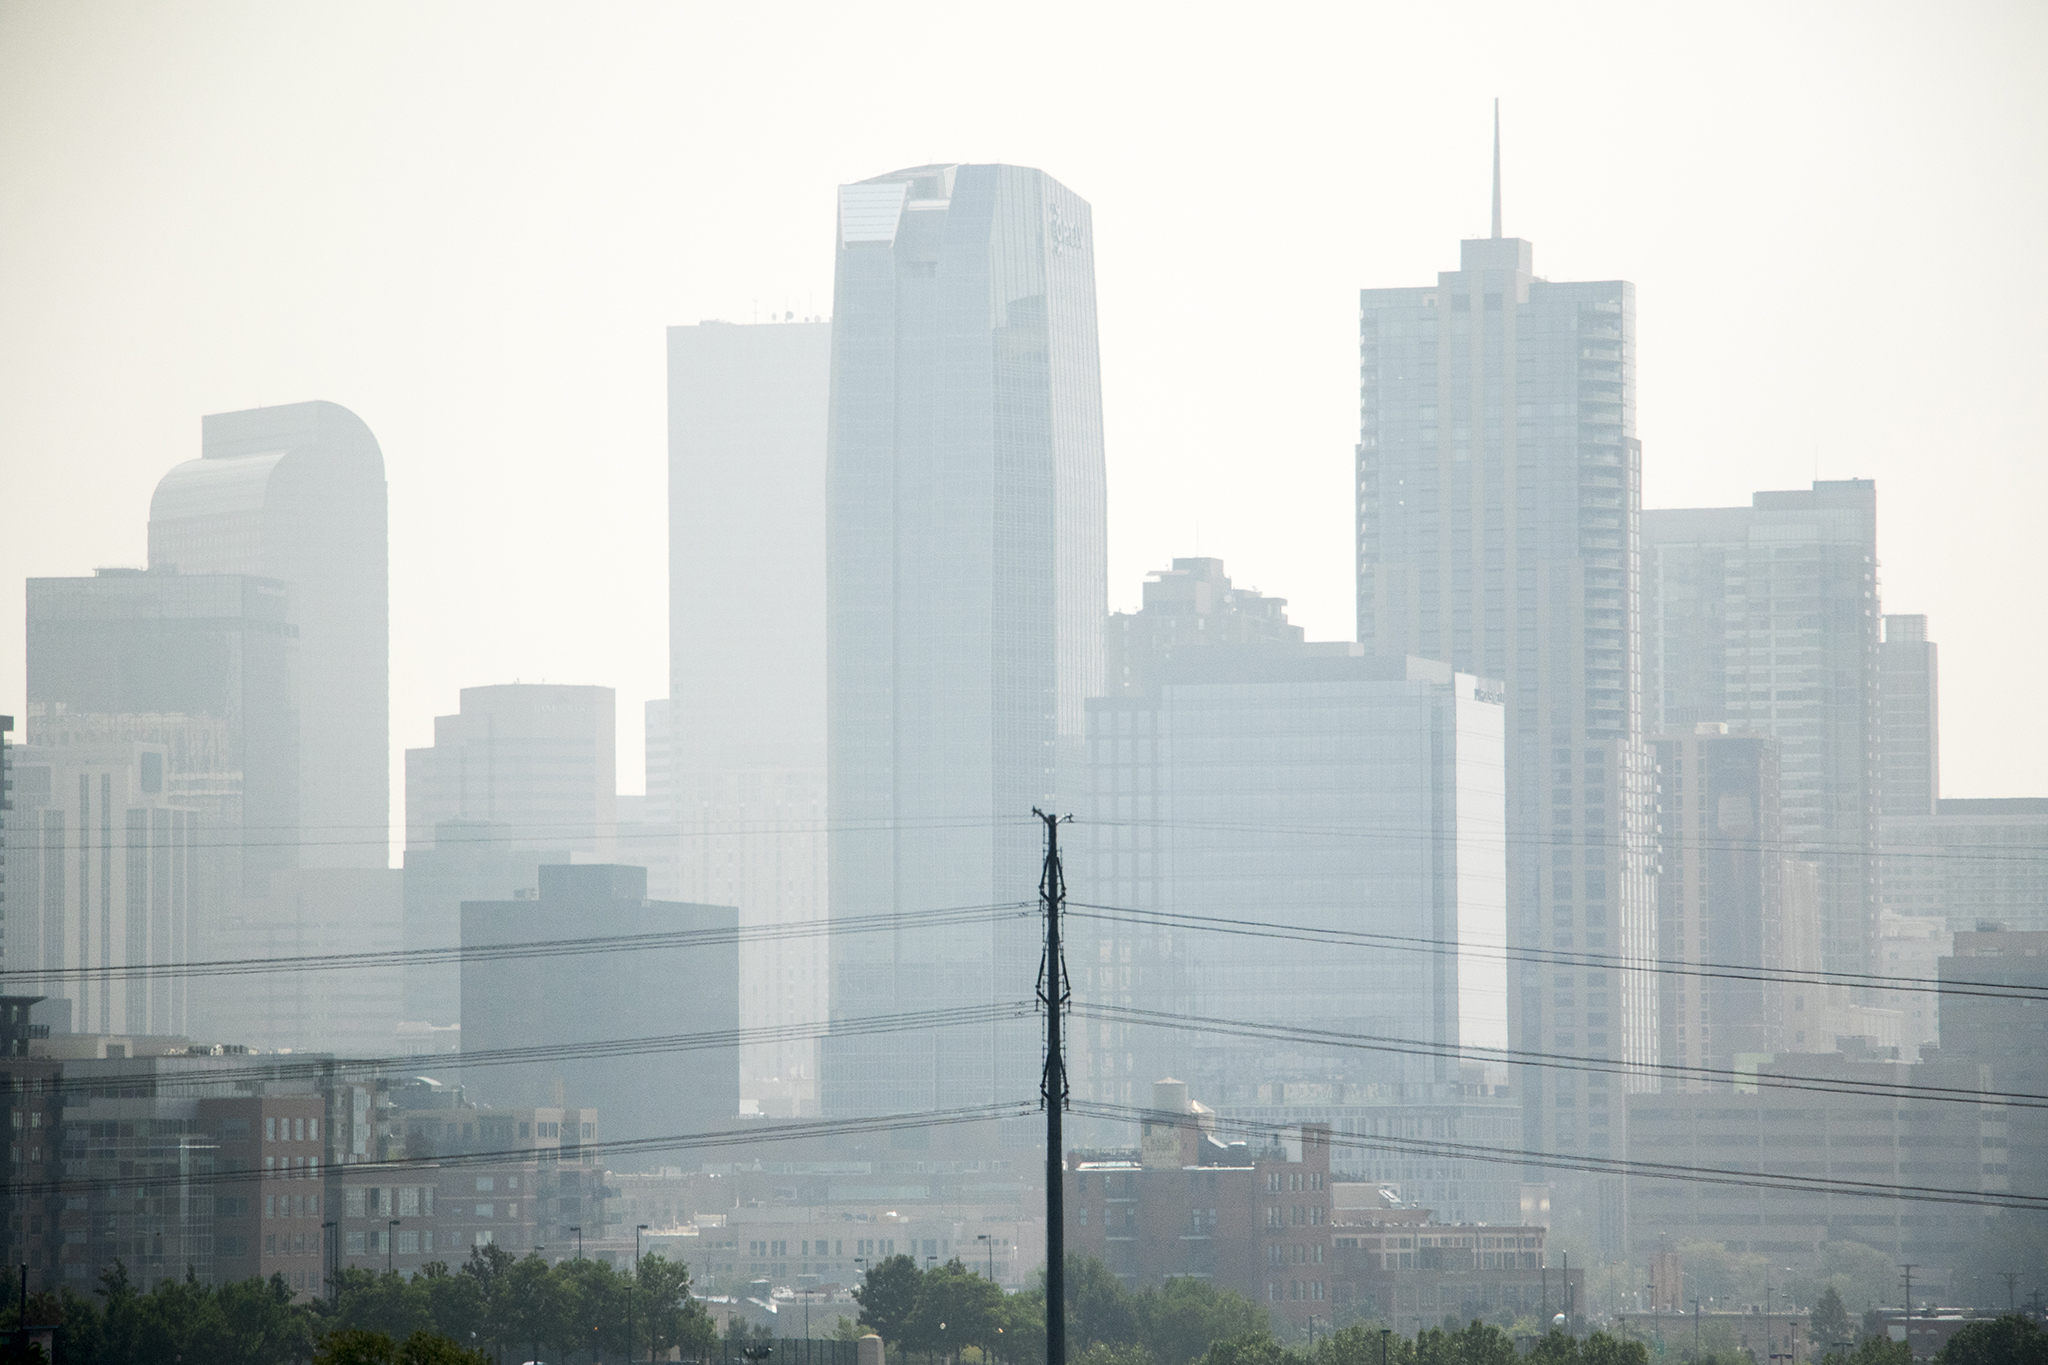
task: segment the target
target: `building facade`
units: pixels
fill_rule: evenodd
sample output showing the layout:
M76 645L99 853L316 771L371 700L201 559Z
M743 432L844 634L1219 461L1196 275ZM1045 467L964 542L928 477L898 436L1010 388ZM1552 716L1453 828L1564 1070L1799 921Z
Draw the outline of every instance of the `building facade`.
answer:
M1952 932L1974 932L1983 924L2018 932L2048 931L2048 798L1938 798L1933 814L1889 817L1883 822L1884 908L1903 916L1942 918Z
M1878 969L1879 817L1883 798L1874 482L1817 481L1810 490L1756 493L1749 508L1654 511L1646 514L1645 701L1658 732L1683 730L1701 722L1727 722L1733 731L1771 736L1778 741L1783 836L1789 849L1810 856L1819 871L1823 961L1827 970L1860 973Z
M1879 652L1881 741L1880 746L1883 781L1882 817L1886 818L1932 816L1939 798L1938 648L1927 636L1927 618L1923 615L1885 615L1882 619L1883 640Z
M389 860L388 559L386 491L382 453L368 427L349 410L328 402L310 402L205 416L202 421L202 457L176 466L159 482L150 506L149 562L153 570L175 569L184 574L252 575L283 582L299 648L296 865L312 867L387 867Z
M1284 600L1232 585L1221 558L1176 558L1168 570L1153 571L1143 586L1140 611L1111 613L1105 635L1105 695L1152 695L1158 690L1160 670L1179 654L1215 645L1303 644L1304 629L1287 622Z
M464 1055L481 1054L468 1082L502 1109L563 1104L603 1110L613 1138L637 1140L695 1134L729 1127L738 1108L737 914L733 908L647 900L645 868L603 864L541 867L537 895L508 901L465 903L462 907L461 1019ZM489 1058L505 1050L689 1035L687 1046L578 1057L571 1068L555 1062ZM615 949L575 954L504 952L509 945L608 937L637 939Z
M1640 712L1641 448L1636 435L1635 289L1626 281L1559 283L1534 276L1530 243L1501 236L1497 174L1494 236L1462 242L1460 268L1425 286L1360 292L1360 439L1356 450L1358 638L1371 654L1443 659L1461 673L1503 680L1506 717L1509 938L1516 946L1639 957L1654 952L1653 775ZM1653 1062L1656 1054L1655 990L1648 976L1529 964L1511 974L1511 1033L1516 1046ZM1531 1148L1608 1156L1622 1149L1621 1107L1599 1075L1523 1068L1514 1081L1525 1108L1525 1140ZM1619 1237L1618 1190L1611 1181L1574 1203L1586 1208L1609 1245Z
M221 835L209 842L223 898L261 893L271 873L298 865L300 657L286 585L276 579L234 574L200 574L160 568L148 571L104 569L92 577L28 580L28 726L30 740L47 751L139 744L161 747L164 790L175 804L204 813Z
M1273 1083L1421 1086L1464 1079L1459 1050L1507 1046L1505 856L1502 712L1497 686L1422 659L1375 660L1350 643L1193 648L1157 665L1156 692L1094 700L1088 706L1093 784L1082 859L1068 873L1073 898L1106 908L1075 928L1069 963L1081 1005L1075 1050L1077 1088L1093 1100L1139 1104L1159 1075L1181 1076L1223 1104L1241 1103ZM1297 1032L1306 1028L1337 1037L1411 1041L1407 1049L1363 1049ZM1279 934L1245 933L1248 922L1286 928Z
M827 725L831 911L834 919L1030 901L1038 882L1042 835L1031 809L1076 810L1084 760L1084 701L1101 689L1107 522L1090 206L1040 170L996 165L933 165L840 187L827 443ZM834 1113L925 1110L1031 1094L1039 1069L1035 1028L1017 1020L932 1033L828 1038L824 1053L824 1109ZM955 1003L1010 1000L1030 991L1038 960L1037 929L1017 918L984 924L834 937L831 994L834 1018L912 1009L936 998Z

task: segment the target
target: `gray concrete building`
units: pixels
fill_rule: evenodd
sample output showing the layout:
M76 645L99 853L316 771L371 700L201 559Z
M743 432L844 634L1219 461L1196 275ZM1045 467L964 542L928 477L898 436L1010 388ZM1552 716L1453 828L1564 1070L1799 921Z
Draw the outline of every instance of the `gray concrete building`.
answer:
M1149 695L1157 690L1159 670L1177 656L1192 650L1218 645L1303 643L1304 630L1286 620L1286 600L1234 586L1218 558L1175 558L1170 569L1154 571L1143 585L1139 611L1111 613L1105 634L1105 695Z
M831 911L835 919L1031 901L1038 882L1042 834L1031 808L1076 810L1084 764L1085 700L1101 690L1106 548L1104 467L1091 212L1087 202L1039 170L1001 165L927 165L840 187L827 458L827 709ZM1003 1101L1034 1093L1039 1069L1036 1026L1022 1020L932 1033L827 1039L823 1103L827 1112L906 1111ZM1029 997L1039 955L1036 927L1013 916L979 925L835 936L831 953L833 1017Z
M299 838L295 865L307 867L385 867L389 865L390 811L387 507L382 453L367 426L349 410L329 402L308 402L203 417L201 458L177 465L160 481L151 500L148 557L152 569L264 577L283 583L300 654L297 769Z
M1933 814L1889 817L1883 823L1884 906L1888 911L1905 916L1941 918L1953 932L1969 932L1987 924L2013 931L2048 931L2048 798L1938 798Z
M542 866L535 895L505 901L465 902L461 908L463 1051L473 1055L527 1047L602 1043L653 1036L698 1035L690 1047L470 1066L465 1077L469 1087L501 1109L568 1105L601 1110L611 1139L650 1139L728 1128L739 1108L737 1044L700 1037L737 1031L737 913L733 908L648 900L645 868L604 864ZM508 945L605 938L636 938L632 945L575 952L506 952Z
M1885 819L1932 815L1939 797L1938 649L1927 637L1927 617L1920 615L1885 615L1879 656L1881 749L1883 784L1882 814Z

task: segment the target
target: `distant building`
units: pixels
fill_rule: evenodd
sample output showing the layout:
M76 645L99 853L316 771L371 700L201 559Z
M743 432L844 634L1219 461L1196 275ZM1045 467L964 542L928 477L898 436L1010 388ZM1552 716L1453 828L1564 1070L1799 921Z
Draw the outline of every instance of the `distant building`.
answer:
M1938 798L1933 814L1889 817L1883 823L1884 906L1897 915L1941 918L1953 932L1969 932L1989 923L2011 931L2048 931L2048 798Z
M1353 1320L1363 1318L1412 1330L1415 1320L1432 1326L1454 1319L1459 1324L1505 1312L1547 1323L1555 1313L1583 1314L1587 1311L1584 1268L1568 1271L1552 1262L1546 1247L1548 1228L1538 1225L1472 1223L1438 1219L1430 1208L1383 1209L1369 1205L1346 1207L1351 1191L1370 1192L1368 1187L1337 1185L1339 1205L1333 1212L1329 1276L1335 1311Z
M1106 695L1148 695L1157 691L1160 669L1187 650L1212 646L1303 643L1304 629L1286 621L1286 599L1263 596L1255 590L1234 587L1224 571L1224 561L1214 558L1175 558L1171 569L1154 571L1143 586L1140 611L1111 613L1105 635Z
M386 960L301 971L270 972L235 978L200 978L190 987L207 1035L237 1040L258 1049L322 1052L357 1058L387 1057L399 1051L393 1030L402 1017L403 973L397 957L403 946L404 873L389 868L322 866L278 872L271 877L265 894L246 897L223 920L222 938L235 945L234 956L286 958L357 954L390 954Z
M1786 857L1780 801L1780 744L1767 736L1732 734L1724 723L1696 722L1691 733L1661 736L1653 741L1658 763L1661 805L1658 958L1691 968L1660 975L1660 1058L1665 1064L1727 1073L1781 1051L1808 1050L1801 1029L1808 1021L1803 999L1766 978L1765 969L1819 971L1817 907L1810 891L1811 870ZM1666 1076L1663 1089L1709 1089L1708 1077Z
M602 1110L613 1139L652 1139L728 1128L739 1107L737 1045L702 1035L732 1035L737 1029L737 912L727 907L647 900L645 868L616 865L542 866L535 897L462 904L461 1039L465 1057L519 1048L619 1041L650 1036L696 1035L701 1040L691 1047L576 1058L572 1066L542 1061L472 1065L466 1082L501 1109L571 1105ZM517 954L482 951L555 940L678 935L611 950Z
M1179 1075L1223 1104L1243 1104L1274 1082L1422 1087L1470 1081L1457 1050L1508 1045L1502 711L1498 686L1422 659L1371 659L1353 644L1281 644L1188 648L1144 668L1158 679L1152 692L1102 698L1087 706L1094 791L1081 853L1067 864L1074 898L1111 907L1107 916L1076 927L1070 962L1078 998L1119 1011L1076 1030L1075 1083L1080 1092L1109 1103L1143 1103L1152 1076ZM1408 1056L1288 1035L1289 1028L1417 1041ZM1248 922L1299 929L1306 936L1234 933Z
M578 685L506 684L461 689L457 714L435 717L435 744L406 751L406 818L403 944L413 953L453 949L459 944L461 903L471 900L503 900L534 889L539 865L611 856L617 824L615 694L612 688ZM449 959L407 965L404 970L403 1019L440 1027L457 1022L460 990L457 964Z
M1927 618L1923 615L1884 615L1880 654L1881 758L1883 777L1883 818L1926 816L1934 813L1939 794L1938 647L1927 638Z
M1064 1165L1067 1252L1096 1257L1131 1290L1160 1286L1168 1278L1188 1276L1261 1302L1281 1322L1304 1328L1310 1318L1330 1316L1331 1180L1328 1132L1309 1127L1257 1146L1220 1141L1207 1130L1200 1110L1182 1107L1188 1121L1155 1120L1147 1123L1137 1151L1075 1151ZM1169 1099L1152 1108L1171 1111ZM1163 1092L1179 1083L1161 1082Z
M160 568L149 571L104 569L93 577L28 580L28 725L31 741L46 752L136 744L158 747L163 791L171 803L204 813L217 832L204 856L215 866L221 898L261 893L271 873L299 865L301 661L285 583L236 573L200 574Z
M1887 912L1881 919L1880 944L1883 975L1901 980L1901 987L1885 992L1887 1005L1899 1013L1901 1039L1906 1051L1901 1054L1908 1060L1916 1059L1921 1045L1940 1041L1939 992L1929 984L1939 981L1941 960L1951 954L1954 937L1943 918L1928 916L1901 916Z
M1817 481L1810 490L1756 493L1749 508L1654 510L1643 514L1645 709L1655 733L1683 733L1699 722L1726 722L1732 733L1767 735L1778 741L1783 834L1788 846L1811 854L1819 875L1823 964L1830 971L1863 973L1876 970L1879 904L1878 847L1884 775L1880 765L1880 625L1876 575L1876 489L1869 480Z
M1912 1064L1831 1054L1783 1053L1757 1068L1756 1086L1704 1093L1639 1093L1628 1098L1632 1160L1792 1177L1790 1184L1771 1188L1629 1175L1629 1243L1637 1254L1687 1240L1714 1241L1737 1253L1811 1257L1821 1242L1851 1240L1874 1247L1888 1258L1928 1267L1931 1282L1958 1263L1985 1225L1986 1207L1891 1199L1853 1192L1861 1184L1968 1191L1993 1196L2023 1188L1992 1157L2021 1125L2013 1111L1992 1102L2003 1087L1973 1064L1949 1061L1945 1048L1941 1060ZM1946 1102L1935 1098L1843 1095L1769 1084L1771 1075L1826 1077L1863 1085L1939 1087L1984 1094L1984 1103ZM1843 1181L1852 1188L1840 1193L1808 1182Z
M1459 265L1427 284L1360 291L1359 420L1355 486L1358 638L1370 655L1444 660L1462 675L1501 680L1505 713L1508 932L1520 948L1654 956L1654 792L1639 690L1643 663L1642 450L1636 426L1637 334L1634 285L1626 280L1554 281L1535 276L1531 243L1503 235L1497 138L1492 235L1461 242ZM1629 1063L1655 1060L1656 995L1647 978L1597 970L1581 973L1525 961L1509 972L1512 1043L1539 1052L1591 1052ZM1605 1095L1596 1074L1525 1067L1515 1074L1529 1148L1608 1157L1623 1148L1618 1100L1598 1127L1580 1122ZM1588 1213L1585 1228L1610 1255L1619 1249L1618 1185L1565 1202Z
M388 557L386 491L382 453L367 426L350 411L330 402L308 402L203 417L201 458L177 465L159 482L150 505L149 564L193 575L248 575L283 582L300 653L301 681L296 720L299 848L294 864L309 867L387 867L389 859Z
M1992 1089L2002 1094L2038 1096L2048 1092L2048 990L2048 932L1981 931L1954 934L1952 955L1940 959L1940 1057L1946 1062L1989 1068ZM1985 1151L1986 1171L2007 1176L2014 1191L2048 1191L2048 1124L2035 1112L2016 1111L2008 1125L2009 1144L2004 1152Z
M1039 880L1042 834L1031 809L1077 810L1084 771L1085 699L1101 691L1106 549L1105 485L1091 211L1087 202L1040 170L1004 165L925 165L839 187L831 390L827 429L826 579L829 891L834 919L1030 901ZM911 1112L1008 1100L1034 1091L1040 1070L1036 1027L1021 1019L920 1033L828 1037L823 1053L823 1108L829 1113ZM1032 988L1040 949L1036 927L1017 919L833 937L830 1001L834 1019L1015 999Z
M37 744L12 750L14 791L6 845L6 965L21 987L64 1000L76 1028L104 1033L184 1034L196 1012L204 1020L212 1002L202 990L195 1002L191 980L169 972L131 971L204 959L232 944L220 911L219 865L210 855L223 837L223 828L174 792L172 745L105 740L46 748Z

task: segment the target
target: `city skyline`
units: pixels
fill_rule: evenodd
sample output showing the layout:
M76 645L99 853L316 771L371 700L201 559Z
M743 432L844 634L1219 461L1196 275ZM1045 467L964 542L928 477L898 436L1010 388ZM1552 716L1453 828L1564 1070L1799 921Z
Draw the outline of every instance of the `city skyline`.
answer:
M2014 225L2038 219L2039 184L2011 169L2039 158L2042 92L2011 80L2044 42L2040 16L1995 8L1929 25L1896 10L1864 15L1846 47L1833 24L1795 14L1764 48L1688 32L1699 68L1651 80L1636 55L1656 25L1503 17L1448 77L1388 74L1333 106L1342 54L1367 38L1353 17L1283 22L1238 55L1216 35L1183 35L1179 62L1120 86L1038 34L978 76L929 60L952 116L936 147L924 92L843 95L871 38L849 29L794 50L789 78L841 111L829 120L772 118L733 139L678 139L679 130L762 99L733 73L593 84L601 53L640 73L693 29L657 22L632 56L562 33L567 70L525 36L500 34L484 64L451 19L408 31L448 101L406 96L415 56L328 17L223 11L174 25L142 18L117 35L84 16L0 17L23 55L0 152L25 192L0 218L10 260L42 262L35 280L13 274L6 325L25 363L0 378L0 413L36 523L0 548L0 568L17 578L144 562L140 512L155 477L191 452L196 415L326 395L364 416L384 445L392 489L393 754L420 745L460 688L521 678L617 687L624 791L639 791L641 703L666 694L666 642L603 629L581 605L618 589L641 619L661 618L664 420L658 335L671 324L828 313L831 187L861 166L993 153L1053 168L1100 212L1113 605L1131 607L1144 572L1181 554L1224 553L1242 582L1282 594L1317 639L1348 633L1351 294L1362 281L1429 278L1445 241L1486 231L1491 98L1502 97L1505 195L1517 232L1542 242L1553 278L1615 273L1638 282L1646 314L1643 420L1665 432L1645 482L1646 506L1718 506L1821 477L1882 480L1888 611L1925 614L1948 650L1946 789L1959 797L2027 796L1998 766L2011 749L1995 679L2040 671L2032 642L1999 631L1973 585L2020 578L2016 531L2048 501L2028 433L2039 428L2043 264L1997 265ZM1266 196L1209 194L1201 170L1214 147L1249 151L1288 198L1287 252L1269 251ZM1972 310L1973 345L1952 352L1911 343L1951 324L1946 281L1995 273L2015 307ZM1181 77L1225 60L1263 94L1244 119L1209 111ZM0 602L0 710L22 712L19 597ZM505 117L534 135L492 142L451 181L436 149ZM149 139L127 146L82 113L147 97ZM1376 19L1367 44L1435 48L1446 21ZM538 102L510 112L497 70L551 70ZM1148 118L1181 118L1194 136L1132 156L1130 136ZM1309 151L1360 117L1399 135L1354 137L1334 164ZM105 525L64 484L79 475L132 514ZM183 172L156 178L103 174L136 154L170 154ZM1312 54L1316 78L1277 81L1265 64L1281 47ZM561 620L546 640L510 629L512 601ZM67 204L92 234L50 232L29 206ZM1957 469L2002 493L1980 509L1958 495ZM93 402L73 375L119 380L121 403ZM365 112L357 81L390 82L397 104ZM1760 299L1802 326L1757 330L1750 309ZM1099 30L1107 53L1138 35L1121 19ZM2048 736L2019 727L2020 752L2042 763ZM739 41L754 25L735 16L706 39ZM1061 100L1018 98L1052 72ZM610 148L602 164L567 156L569 145ZM1307 24L1327 24L1334 41L1301 42Z

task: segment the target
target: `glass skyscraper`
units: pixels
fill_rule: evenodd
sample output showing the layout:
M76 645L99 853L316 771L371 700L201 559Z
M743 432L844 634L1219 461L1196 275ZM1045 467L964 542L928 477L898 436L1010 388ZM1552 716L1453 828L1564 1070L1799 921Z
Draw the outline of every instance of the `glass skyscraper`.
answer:
M1090 205L1034 168L933 164L840 188L827 449L827 714L830 913L835 919L1034 900L1042 832L1032 807L1075 810L1084 760L1086 699L1101 689L1106 547L1103 450ZM1035 918L1019 915L990 924L834 936L831 1005L835 1020L944 1005L1028 1000L1035 984L1039 932ZM897 1111L1035 1098L1039 1064L1036 1025L1028 1019L937 1033L831 1037L823 1053L823 1106L834 1113Z
M1534 276L1530 243L1501 236L1497 179L1493 237L1462 242L1461 269L1440 274L1434 286L1362 290L1360 324L1361 431L1357 452L1358 639L1376 654L1425 656L1506 684L1509 934L1514 944L1603 955L1650 955L1654 928L1653 774L1640 716L1640 446L1635 434L1635 289L1625 281L1555 283ZM1510 1031L1521 1048L1642 1061L1655 1059L1655 991L1649 975L1561 962L1517 965L1510 976ZM1621 1081L1582 1072L1523 1068L1516 1078L1530 1147L1617 1157L1623 1151ZM1618 1204L1599 1206L1602 1235L1618 1235Z

